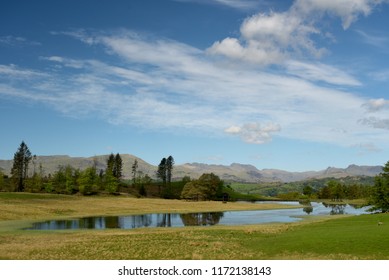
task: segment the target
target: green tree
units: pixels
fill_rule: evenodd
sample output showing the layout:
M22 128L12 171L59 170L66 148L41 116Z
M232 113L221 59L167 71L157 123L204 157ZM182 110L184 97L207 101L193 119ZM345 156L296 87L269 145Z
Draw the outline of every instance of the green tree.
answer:
M107 160L107 167L106 172L109 170L112 174L117 180L120 180L122 176L122 169L123 163L120 155L118 152L115 157L115 155L111 153L108 159Z
M32 177L30 180L30 188L32 192L40 192L43 187L44 179L44 174L42 165L40 162L39 166L39 170L37 173L34 165L34 172Z
M114 172L115 166L115 157L113 153L111 153L107 160L107 164L106 173L109 169L113 175Z
M313 188L311 186L307 185L305 186L304 186L303 190L303 194L309 197L311 196L313 192Z
M113 193L117 191L118 187L118 181L116 177L114 175L112 171L113 170L107 169L107 171L104 177L104 188L107 192L112 194Z
M132 167L132 177L133 183L135 186L136 182L137 172L138 167L138 163L137 159L135 159L133 164Z
M166 158L163 158L158 166L157 175L158 178L162 180L164 186L166 186L167 176L166 170L167 170L166 166L167 161Z
M138 191L140 196L147 196L146 186L151 184L152 180L150 176L147 174L143 174L142 170L137 172L136 184L139 186L139 190Z
M28 166L32 158L31 152L30 151L28 147L23 140L17 151L14 155L13 166L11 170L12 178L12 179L16 186L16 190L20 192L24 191L25 187L25 182L28 177Z
M120 180L122 178L122 174L123 162L121 157L119 153L117 153L114 159L114 161L113 176L118 180Z
M371 201L370 201L373 206L370 210L373 211L389 212L389 160L385 165L381 174L375 177L375 182L374 186L372 190Z
M65 187L66 193L71 194L77 192L77 181L76 172L74 168L72 166L68 165L67 165L64 170L65 182Z
M170 185L170 184L172 180L172 174L174 163L174 159L171 155L167 158L166 163L166 179L168 184Z
M65 167L63 166L59 166L58 170L53 174L52 180L52 184L54 191L56 191L58 193L64 193L66 188L66 184Z
M83 194L90 194L96 191L98 187L98 177L95 166L91 167L89 167L80 173L80 175L78 179L79 191Z
M201 175L199 179L198 180L200 184L201 186L202 184L204 191L205 189L207 199L215 199L219 197L221 197L224 183L223 182L218 176L212 173L206 173L202 175Z
M187 183L185 185L181 193L181 197L182 199L199 200L206 200L207 196L206 194L206 190L203 187L198 181L199 180L195 180Z
M4 180L5 182L4 178L4 174L0 169L0 190L4 190L5 189L5 185Z
M329 197L322 197L325 198L329 198L334 201L340 201L345 198L345 186L340 182L334 180L330 180L327 185L328 188L327 191L329 195Z
M206 173L201 175L199 179L191 181L186 183L181 193L181 198L185 199L208 200L213 200L222 197L223 187L224 183L218 176L212 173Z

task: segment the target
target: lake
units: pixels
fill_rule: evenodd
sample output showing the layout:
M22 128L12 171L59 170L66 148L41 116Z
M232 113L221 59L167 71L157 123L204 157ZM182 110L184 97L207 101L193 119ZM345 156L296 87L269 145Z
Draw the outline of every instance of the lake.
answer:
M243 211L212 212L196 213L187 213L179 214L173 213L151 214L116 216L87 217L65 220L56 220L34 223L29 230L53 230L76 229L131 229L149 227L173 227L196 226L229 225L246 225L255 224L296 222L301 220L303 216L310 215L343 215L345 214L358 215L367 213L368 207L357 208L351 205L331 205L313 202L308 205L302 205L304 208L267 210ZM294 205L299 205L299 202L276 202L278 203Z

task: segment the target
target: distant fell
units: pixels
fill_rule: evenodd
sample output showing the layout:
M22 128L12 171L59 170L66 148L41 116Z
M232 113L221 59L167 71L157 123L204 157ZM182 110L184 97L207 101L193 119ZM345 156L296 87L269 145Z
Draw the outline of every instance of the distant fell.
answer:
M186 163L179 165L175 165L173 172L173 179L179 179L185 176L193 178L198 178L204 173L213 173L219 176L223 180L233 182L245 182L249 183L266 182L294 182L309 179L318 179L331 177L334 178L344 178L350 176L374 176L382 172L382 166L360 166L353 164L345 168L328 167L327 169L319 171L292 172L275 169L265 169L259 170L253 165L234 163L230 165L222 165L198 163ZM110 155L102 155L90 157L72 157L65 155L57 155L53 156L38 156L34 164L30 163L30 174L34 169L38 171L41 164L45 174L54 174L60 166L64 166L69 165L77 169L83 170L91 166L96 165L97 169L105 170L107 160ZM144 174L148 174L151 178L156 178L157 163L153 165L133 155L127 154L120 154L123 161L123 174L124 178L131 178L131 168L136 158L138 162L138 170ZM0 170L9 176L12 166L13 160L0 160Z

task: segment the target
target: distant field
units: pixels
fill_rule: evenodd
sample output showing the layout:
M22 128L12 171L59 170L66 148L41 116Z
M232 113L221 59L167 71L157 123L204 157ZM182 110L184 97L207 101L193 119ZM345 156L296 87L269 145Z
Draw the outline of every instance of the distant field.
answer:
M311 218L299 223L243 226L226 226L142 229L128 230L82 230L60 231L27 231L19 229L34 221L55 218L74 217L78 216L162 212L220 211L229 210L259 209L263 205L253 204L210 202L191 202L172 200L148 199L136 199L125 197L83 197L51 195L0 193L0 259L389 259L389 214L380 214L345 217ZM276 207L275 205L266 205L268 209ZM379 220L383 224L378 226Z

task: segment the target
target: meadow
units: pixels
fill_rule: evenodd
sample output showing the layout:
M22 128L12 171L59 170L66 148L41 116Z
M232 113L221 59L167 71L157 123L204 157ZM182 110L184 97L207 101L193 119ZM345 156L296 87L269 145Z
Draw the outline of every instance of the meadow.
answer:
M354 216L309 217L301 222L284 224L273 224L242 226L225 226L170 228L145 228L129 230L114 229L104 230L74 230L42 231L22 230L33 222L51 219L101 215L154 213L166 212L177 213L203 211L212 211L270 209L288 207L273 204L225 203L208 201L202 202L192 202L177 200L147 199L139 199L121 196L92 197L40 194L14 193L0 193L0 259L159 259L328 259L389 259L389 214L373 214Z

